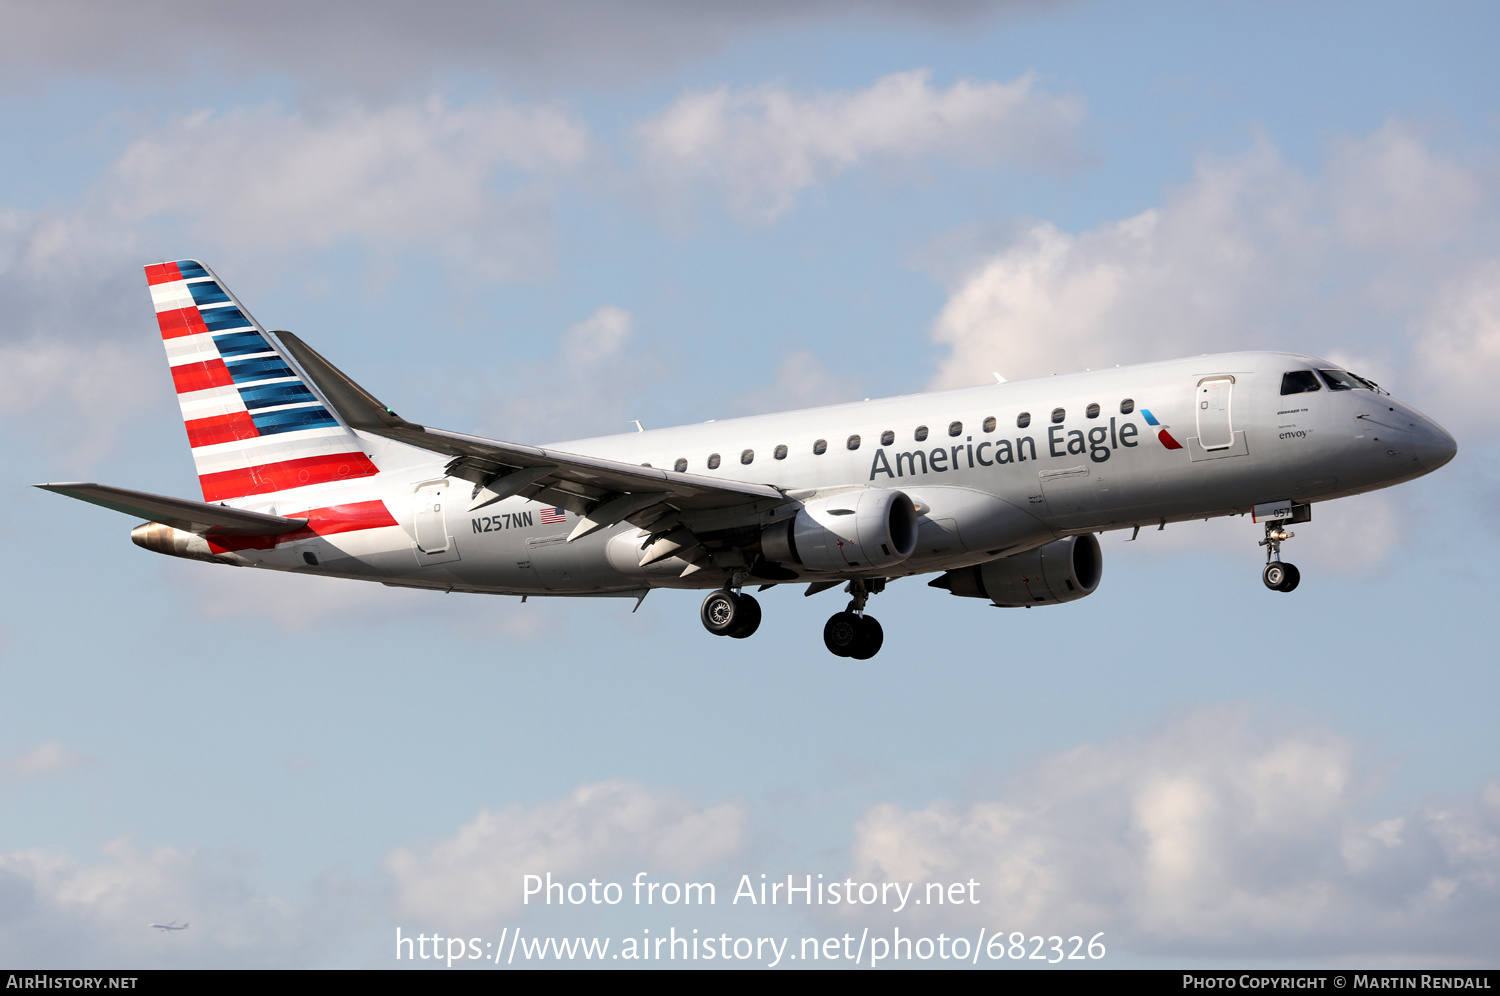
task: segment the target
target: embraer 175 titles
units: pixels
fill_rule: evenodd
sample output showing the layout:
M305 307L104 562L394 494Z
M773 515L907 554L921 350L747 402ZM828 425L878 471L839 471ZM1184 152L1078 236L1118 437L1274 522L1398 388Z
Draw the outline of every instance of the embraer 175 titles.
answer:
M884 639L866 601L899 577L938 573L930 585L1004 606L1030 606L1082 599L1100 584L1102 561L1097 532L1249 512L1264 525L1265 586L1287 593L1299 584L1298 569L1279 559L1287 525L1310 520L1311 504L1385 487L1431 472L1454 458L1457 444L1444 429L1368 380L1309 356L1278 352L1240 352L587 439L539 447L438 430L401 418L292 333L266 331L206 266L184 259L145 268L202 491L202 503L83 482L39 487L148 519L131 533L135 544L160 553L216 563L375 581L397 586L494 594L644 597L653 587L708 589L700 619L713 635L748 638L760 624L760 604L743 588L803 582L810 594L843 584L852 600L825 625L824 641L833 654L867 660Z

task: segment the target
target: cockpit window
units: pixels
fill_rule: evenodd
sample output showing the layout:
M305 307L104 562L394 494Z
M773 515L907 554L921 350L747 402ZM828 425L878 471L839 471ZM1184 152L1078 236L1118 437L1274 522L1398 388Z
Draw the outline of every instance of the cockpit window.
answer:
M1330 389L1335 391L1361 389L1379 391L1378 386L1371 381L1340 369L1320 369L1319 372L1327 383Z
M1321 387L1315 374L1309 370L1299 370L1288 372L1284 374L1280 392L1282 396L1319 391Z

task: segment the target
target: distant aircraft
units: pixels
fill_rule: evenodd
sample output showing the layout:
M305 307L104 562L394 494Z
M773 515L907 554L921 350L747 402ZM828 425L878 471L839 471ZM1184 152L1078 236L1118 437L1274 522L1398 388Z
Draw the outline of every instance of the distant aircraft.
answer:
M152 923L147 926L166 932L169 931L176 931L188 929L189 925L187 922L177 926L175 919L166 924L158 923Z
M1310 520L1312 503L1382 488L1432 472L1455 457L1456 442L1444 429L1373 383L1319 359L1282 352L1231 353L535 446L434 429L403 419L290 332L267 332L205 265L184 259L145 268L203 494L203 503L88 483L45 484L43 488L150 520L132 530L133 542L155 552L217 563L382 582L386 585L494 594L644 597L653 588L709 589L700 618L711 634L744 639L757 630L762 610L745 587L804 583L808 595L843 584L852 599L823 629L833 654L867 660L884 638L866 603L898 577L942 572L928 584L1007 608L1069 602L1094 592L1103 572L1097 532L1248 513L1264 526L1265 586L1289 593L1301 575L1279 557L1287 525Z

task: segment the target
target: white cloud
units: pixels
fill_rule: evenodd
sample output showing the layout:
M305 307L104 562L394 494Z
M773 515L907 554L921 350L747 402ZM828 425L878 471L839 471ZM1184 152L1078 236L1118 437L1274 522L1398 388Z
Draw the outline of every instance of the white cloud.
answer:
M734 212L766 222L788 209L801 191L871 162L902 164L936 160L983 166L1009 161L1037 167L1067 166L1077 160L1072 134L1083 114L1081 99L1042 93L1029 73L1011 82L961 81L945 89L935 88L926 69L888 75L863 90L807 95L772 86L737 91L726 88L685 93L672 106L636 127L636 136L645 170L656 183L677 195L685 182L702 180L720 186Z
M1476 962L1488 958L1500 916L1500 788L1491 783L1468 805L1421 807L1395 819L1369 820L1360 815L1376 784L1355 743L1313 727L1266 728L1241 710L1204 708L1150 733L1070 750L1030 767L997 798L960 807L943 801L915 811L886 804L870 809L858 823L851 855L856 880L982 881L979 907L920 907L918 915L1048 934L1106 930L1116 946L1138 953L1235 957L1349 956L1382 961L1445 958Z
M756 414L820 406L860 400L859 386L851 379L838 375L817 355L807 349L791 349L783 354L775 370L773 382L738 396L727 414Z
M418 247L502 276L527 271L546 242L546 205L537 191L502 182L504 174L531 176L581 165L590 153L588 129L562 110L545 107L521 108L498 98L455 107L436 97L373 109L350 105L333 112L285 111L275 106L187 116L131 145L118 160L104 186L104 200L121 220L176 219L190 236L278 252L326 247L351 237L378 253Z
M403 848L388 854L384 867L395 883L395 903L402 915L441 925L473 925L522 912L523 875L552 873L554 880L589 879L613 870L689 874L739 852L745 837L746 810L736 802L698 805L667 791L614 780L580 787L564 799L497 812L483 810L454 836L421 853Z
M160 349L148 341L125 346L113 343L82 343L34 340L20 343L0 343L0 412L22 415L41 408L50 414L35 436L48 446L50 459L75 465L91 463L106 455L133 415L170 395L164 356L146 358L144 346L158 353Z
M1426 390L1434 397L1448 396L1469 404L1451 405L1456 414L1463 411L1468 421L1488 424L1490 417L1489 405L1478 403L1491 398L1500 375L1500 258L1479 260L1444 283L1426 313L1416 317L1411 326L1416 342L1414 358L1417 375L1422 378Z
M603 305L584 318L568 326L560 336L556 356L507 381L505 395L493 405L490 421L500 438L530 442L586 437L630 431L627 420L637 414L628 409L641 385L664 376L661 367L654 367L647 347L639 343L632 313L615 305ZM516 385L530 385L518 391Z
M105 445L134 409L171 398L165 369L140 266L157 258L230 252L246 269L287 267L317 252L356 243L378 268L413 250L447 260L453 271L495 279L534 274L551 259L548 178L584 164L592 154L588 129L563 110L544 106L522 107L497 98L456 106L435 98L382 107L344 106L331 111L287 110L274 106L184 116L133 142L72 208L0 212L0 309L7 317L0 339L0 410L24 413L45 404L54 414L47 424L75 449Z
M165 847L143 852L122 841L106 846L101 861L84 865L60 854L36 849L0 855L0 961L43 968L114 967L133 965L149 967L268 967L317 964L342 946L359 917L343 908L344 897L325 889L307 906L293 906L273 896L257 894L241 878L200 853ZM188 930L165 934L149 929L150 922L188 922Z
M998 370L1013 379L1231 349L1274 348L1358 357L1366 371L1441 419L1458 416L1500 372L1493 297L1495 191L1482 172L1439 154L1406 126L1391 122L1368 137L1334 142L1322 174L1310 177L1286 163L1265 139L1238 157L1202 160L1193 179L1152 209L1075 234L1042 221L959 276L931 331L934 338L952 349L934 381L940 388L978 383L977 371ZM1415 358L1420 377L1405 376Z
M1303 298L1306 286L1295 276L1317 258L1326 238L1307 215L1305 183L1263 141L1235 162L1203 162L1194 181L1161 207L1074 236L1042 222L960 280L933 326L933 338L953 348L937 378L938 387L976 384L976 371L997 370L1011 380L1244 345L1246 338L1264 332L1266 299L1281 305Z
M87 756L71 750L59 742L50 741L13 757L0 758L0 783L23 780L65 771L81 766L90 760Z
M616 360L634 334L633 319L629 312L617 306L605 305L586 318L569 326L563 335L559 351L559 357L568 370L579 373L594 371Z

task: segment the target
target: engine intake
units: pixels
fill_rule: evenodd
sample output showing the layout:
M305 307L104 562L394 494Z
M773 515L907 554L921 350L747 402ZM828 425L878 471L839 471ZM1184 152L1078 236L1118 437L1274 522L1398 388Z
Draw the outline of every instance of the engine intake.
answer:
M1016 607L1067 602L1082 598L1096 590L1102 575L1102 554L1097 538L1091 533L1059 540L1031 551L946 573L930 582L929 586L943 588L958 596L988 598L998 607Z
M761 546L764 559L781 564L797 564L812 571L833 573L889 567L910 557L917 545L917 513L913 502L904 492L878 488L860 488L809 502L792 518L771 525L762 532Z

